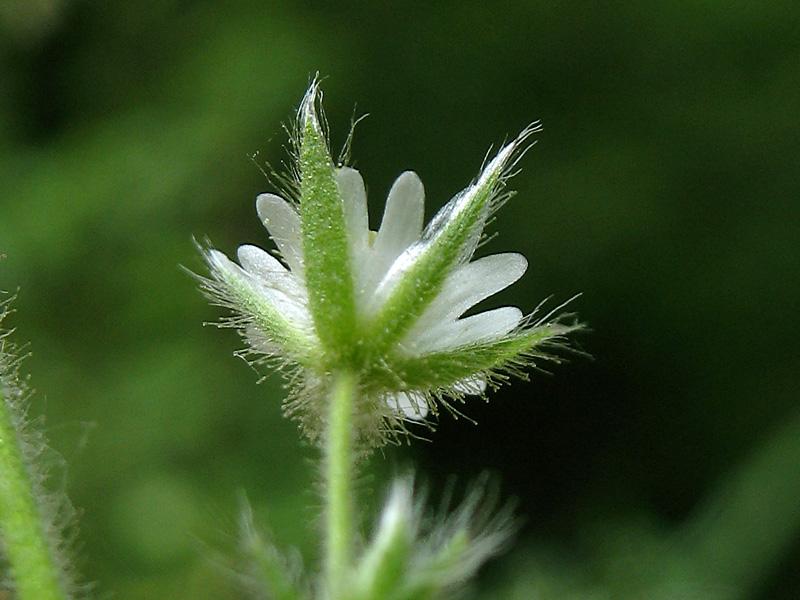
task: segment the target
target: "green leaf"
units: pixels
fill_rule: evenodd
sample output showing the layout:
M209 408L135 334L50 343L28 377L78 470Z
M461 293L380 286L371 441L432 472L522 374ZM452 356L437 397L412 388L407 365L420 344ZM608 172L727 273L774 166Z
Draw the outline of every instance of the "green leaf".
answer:
M310 307L317 333L325 349L336 360L352 352L356 322L355 295L347 230L342 197L337 185L336 172L316 110L318 89L315 82L308 91L300 110L299 172L300 176L300 211L305 272Z

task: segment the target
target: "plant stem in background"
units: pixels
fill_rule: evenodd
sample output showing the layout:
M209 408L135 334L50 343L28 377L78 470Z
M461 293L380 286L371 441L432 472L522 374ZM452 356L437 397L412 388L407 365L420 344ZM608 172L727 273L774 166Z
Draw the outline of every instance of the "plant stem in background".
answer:
M706 576L723 584L731 590L730 598L749 598L767 574L796 539L800 524L800 412L780 426L717 490L701 509L687 528L688 555L692 564L702 565Z
M353 508L352 485L354 457L353 452L353 410L357 384L356 379L351 373L345 372L335 375L329 398L327 433L325 441L325 487L326 500L325 527L326 545L325 568L326 583L331 598L340 598L346 589L346 580L349 575L352 546Z
M17 408L5 390L0 385L0 532L3 544L3 550L8 560L17 598L21 600L65 600L67 596L63 589L52 549L46 534L43 516L34 491L34 477L25 460L24 440L19 432L21 419L17 413Z

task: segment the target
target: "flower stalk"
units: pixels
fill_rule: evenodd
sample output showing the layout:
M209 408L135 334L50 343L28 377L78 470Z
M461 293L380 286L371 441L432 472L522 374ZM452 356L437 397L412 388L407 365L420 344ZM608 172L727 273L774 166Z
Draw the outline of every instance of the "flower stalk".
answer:
M329 414L327 434L325 444L325 476L326 494L325 534L326 542L325 573L330 597L334 599L343 597L350 571L350 563L352 548L353 514L353 496L352 487L354 458L353 437L353 412L357 387L357 380L350 372L343 372L334 378L329 400Z

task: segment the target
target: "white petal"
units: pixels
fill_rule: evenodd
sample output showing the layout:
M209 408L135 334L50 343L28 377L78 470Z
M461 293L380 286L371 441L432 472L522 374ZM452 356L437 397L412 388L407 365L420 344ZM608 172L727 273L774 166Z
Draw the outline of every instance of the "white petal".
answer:
M337 170L336 174L337 184L342 197L344 214L351 249L353 257L360 257L367 246L369 231L366 191L363 179L357 170L348 167L344 167Z
M307 303L307 296L304 285L295 275L288 271L284 265L273 256L262 249L252 245L244 245L239 247L237 252L240 263L244 269L262 283L275 288L293 297L301 303Z
M223 253L214 249L209 249L206 253L206 258L212 270L221 274L232 275L236 277L240 277L244 275L242 269L232 261Z
M409 339L409 346L419 352L432 352L453 349L469 345L474 343L491 341L501 338L518 326L523 317L523 313L517 307L502 307L462 319L446 322L431 328L415 339Z
M428 415L428 406L425 400L404 392L398 392L387 397L386 402L390 408L400 413L406 418L414 420L422 420Z
M410 170L401 174L394 183L389 193L381 225L371 249L371 255L368 262L364 264L361 290L366 297L364 304L368 313L377 310L404 271L412 265L417 256L410 257L411 247L422 249L419 244L415 244L420 238L424 216L424 187L418 176ZM402 255L403 261L397 262Z
M486 185L483 174L478 182L458 194L436 213L420 236L419 240L411 244L389 265L385 275L375 281L376 292L371 307L373 311L390 296L397 283L415 264L432 251L438 238L450 227L464 227L463 214L474 205L477 195L484 192L478 185ZM455 264L462 264L470 259L480 239L490 207L488 202L483 202L480 214L472 221L463 244L452 250L458 253L455 257Z
M458 317L479 302L511 285L521 277L527 268L527 261L523 255L515 253L505 253L485 257L459 267L449 275L436 299L427 309L410 334L422 332L435 325Z
M481 377L470 377L457 382L452 387L457 391L466 395L480 395L484 393L487 387L487 381Z
M237 254L242 267L246 270L264 279L270 279L270 276L276 273L288 273L286 267L277 259L262 249L252 245L243 245L238 248Z
M303 268L303 260L300 217L296 210L286 201L282 198L273 194L260 194L257 199L257 211L260 218L278 247L281 255L289 267L294 273L302 276Z
M383 218L373 246L379 260L385 263L387 268L403 251L420 237L424 218L424 187L418 176L414 172L408 171L401 174L394 183L388 195Z

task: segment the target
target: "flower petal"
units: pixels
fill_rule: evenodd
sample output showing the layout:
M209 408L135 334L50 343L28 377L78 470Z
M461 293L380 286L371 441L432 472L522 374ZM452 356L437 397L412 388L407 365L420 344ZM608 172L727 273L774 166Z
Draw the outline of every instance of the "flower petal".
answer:
M256 204L258 214L262 222L268 230L282 257L291 270L297 275L302 276L303 270L303 257L301 237L300 217L292 205L282 198L276 195L267 193L258 196Z
M338 168L336 175L337 184L342 198L345 221L353 259L361 257L368 244L369 227L366 192L363 178L357 170L349 167Z
M496 206L499 190L504 186L504 174L524 136L503 148L485 167L475 183L458 194L440 210L422 234L420 241L411 245L394 262L386 275L377 286L371 310L376 315L372 322L370 336L374 341L375 352L381 352L401 339L423 312L435 299L448 275L456 266L469 260L474 252L488 217Z
M449 275L437 297L406 336L408 338L425 331L439 323L457 318L474 305L509 286L522 277L527 268L527 260L519 253L504 253L485 257L459 267Z
M502 307L462 319L446 322L431 328L415 339L409 346L420 353L428 353L458 348L476 343L484 343L498 339L509 333L518 326L523 317L522 311L515 307Z
M375 259L385 265L384 272L401 253L420 237L424 218L424 186L415 172L407 171L400 175L394 183L388 195L383 218L373 246L376 254Z
M307 294L304 286L300 280L272 255L260 248L252 245L243 245L238 248L237 255L244 270L264 284L277 289L292 297L301 304L307 304Z
M264 279L268 280L273 274L288 274L287 268L282 264L276 258L257 246L249 245L241 245L237 251L237 255L242 266L247 271Z
M360 290L363 308L369 313L374 313L381 305L374 292L398 257L420 237L424 216L424 188L418 176L409 170L400 175L393 184L388 196L381 225L371 246L368 260L361 264Z

